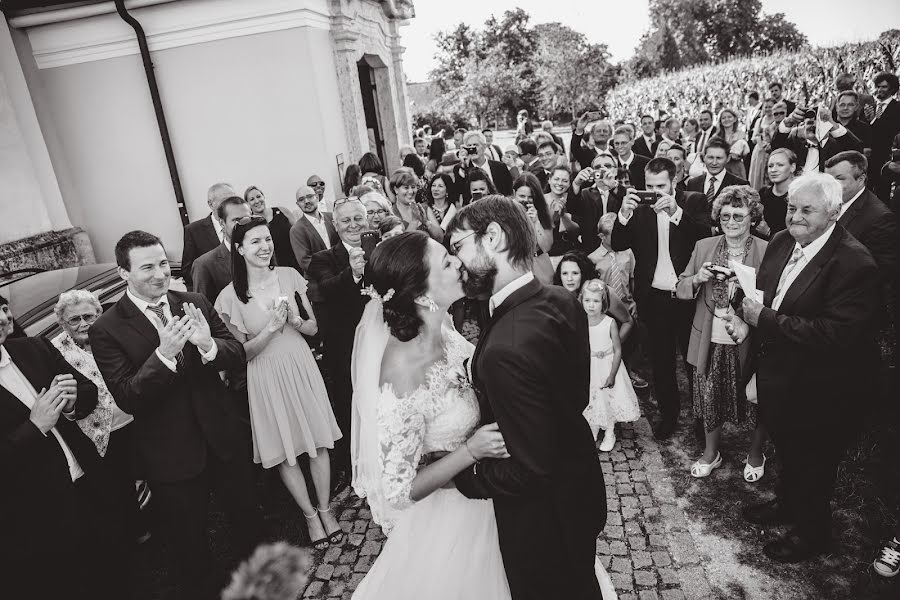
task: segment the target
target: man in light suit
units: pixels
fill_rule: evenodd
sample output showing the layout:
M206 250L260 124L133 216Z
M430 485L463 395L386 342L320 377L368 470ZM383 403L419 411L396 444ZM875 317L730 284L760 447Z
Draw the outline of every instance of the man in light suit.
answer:
M310 187L305 185L299 187L296 193L296 202L301 211L301 215L292 226L290 232L291 245L300 268L300 272L306 275L313 255L334 245L339 239L334 227L332 214L321 212L316 194Z
M200 294L170 291L171 270L162 243L157 237L139 230L124 234L115 247L120 276L128 283L126 294L91 326L89 334L94 357L107 386L121 408L134 416L134 447L139 471L149 482L158 519L159 537L168 543L171 566L182 589L183 599L217 599L221 581L213 566L207 539L208 509L211 489L215 486L241 553L249 554L262 534L262 523L256 502L246 433L231 402L223 401L226 391L218 372L244 369L246 358L242 344L234 339L209 301Z
M208 205L211 211L208 216L190 223L184 227L183 236L183 248L181 264L181 269L187 289L192 289L192 269L193 263L196 258L217 247L223 241L223 234L221 226L215 216L215 209L221 201L228 197L237 195L231 185L227 183L215 183L209 189L207 195Z
M782 464L774 500L744 509L745 520L762 525L787 523L793 526L787 534L763 546L764 555L778 562L798 562L826 552L831 538L831 499L839 462L858 432L865 403L871 400L867 382L873 381L879 353L874 340L875 318L879 302L877 265L867 249L837 223L842 203L841 185L827 174L812 172L794 180L789 187L787 228L771 239L758 271L757 287L763 291L763 304L745 297L740 317L730 318L726 328L737 342L746 337L747 325L755 328L753 339L760 418L772 437Z
M193 264L192 273L193 291L206 297L213 304L220 293L232 281L231 256L230 248L231 240L231 235L236 224L240 220L251 216L251 210L246 200L239 196L232 196L222 201L215 210L216 217L222 227L223 233L223 241L214 249L200 256Z

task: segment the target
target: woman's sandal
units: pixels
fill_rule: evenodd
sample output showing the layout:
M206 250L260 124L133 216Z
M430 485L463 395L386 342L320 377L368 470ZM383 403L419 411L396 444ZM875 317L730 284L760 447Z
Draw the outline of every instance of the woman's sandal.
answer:
M334 532L328 535L327 539L330 544L335 545L339 544L343 541L344 535L343 531L339 529ZM317 508L318 512L323 513L331 513L331 507L324 510ZM323 525L324 528L324 522Z
M316 550L322 550L326 549L329 545L330 538L326 536L317 540L312 540L311 543ZM308 516L304 513L303 513L308 523L314 519L319 520L318 513L314 513L313 516ZM324 525L323 528L324 531Z
M754 483L760 480L764 475L765 470L766 456L763 454L763 463L758 467L754 467L749 464L749 455L745 461L745 466L743 472L744 480L750 483Z
M722 464L722 458L720 453L717 453L716 457L713 462L708 464L700 462L700 460L696 461L690 468L690 474L696 478L704 478L710 475L711 472Z

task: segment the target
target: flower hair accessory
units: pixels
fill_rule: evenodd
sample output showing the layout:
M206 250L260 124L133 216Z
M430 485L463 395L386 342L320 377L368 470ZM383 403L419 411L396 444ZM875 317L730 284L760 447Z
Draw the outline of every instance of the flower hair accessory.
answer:
M386 293L382 296L375 289L373 285L368 285L360 290L361 295L365 295L371 298L379 301L385 303L389 301L394 296L395 290L392 288L388 289Z

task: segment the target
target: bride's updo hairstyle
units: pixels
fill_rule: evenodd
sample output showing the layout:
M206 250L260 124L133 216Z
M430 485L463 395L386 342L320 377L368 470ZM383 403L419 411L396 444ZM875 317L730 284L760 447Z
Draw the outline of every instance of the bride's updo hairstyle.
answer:
M383 303L383 315L392 335L402 342L410 341L419 334L423 322L419 315L415 300L428 292L429 268L426 257L430 237L426 234L419 231L403 233L380 243L374 250L366 267L365 276L366 282L372 285L377 293L383 298L393 290L388 300Z

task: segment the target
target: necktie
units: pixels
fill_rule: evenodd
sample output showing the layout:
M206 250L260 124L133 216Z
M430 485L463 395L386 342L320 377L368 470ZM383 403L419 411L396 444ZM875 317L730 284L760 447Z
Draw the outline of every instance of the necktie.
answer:
M706 193L706 198L708 206L711 206L715 197L715 178L710 176L708 187Z
M706 131L703 131L700 136L699 144L698 145L697 149L697 153L702 155L705 146L706 138Z
M615 255L612 253L608 276L608 282L619 297L620 300L625 301L628 297L628 290L627 281L622 267L616 262Z
M162 302L155 305L148 305L148 309L156 315L160 320L164 328L168 323L168 322L163 309L164 305ZM184 359L183 352L179 352L176 357L177 370L183 370L184 364Z
M886 107L886 102L880 102L876 104L875 119L876 120L881 117Z
M775 297L778 297L782 293L782 289L788 277L796 267L803 256L802 250L798 245L794 250L789 260L783 269L776 291Z

